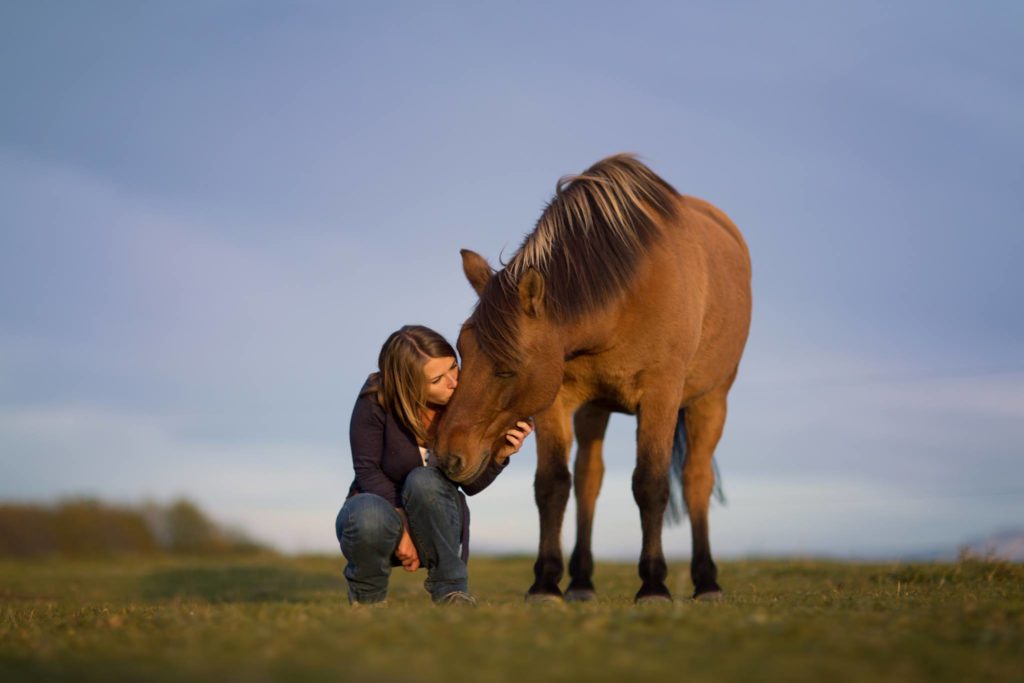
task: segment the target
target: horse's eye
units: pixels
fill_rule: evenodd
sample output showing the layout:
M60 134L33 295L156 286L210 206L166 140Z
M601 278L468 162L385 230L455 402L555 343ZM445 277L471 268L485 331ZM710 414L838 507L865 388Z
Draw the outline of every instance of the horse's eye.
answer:
M495 371L495 376L501 378L505 379L514 377L516 373L510 370Z

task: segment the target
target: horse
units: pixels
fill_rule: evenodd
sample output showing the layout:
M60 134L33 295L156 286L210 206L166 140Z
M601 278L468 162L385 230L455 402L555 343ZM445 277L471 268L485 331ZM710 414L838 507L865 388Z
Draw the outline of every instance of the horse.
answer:
M602 443L611 412L626 413L637 417L636 458L631 489L640 514L642 537L636 603L671 601L661 533L669 500L673 450L681 468L681 488L692 531L691 575L695 599L719 599L722 595L709 543L708 510L714 483L713 455L725 425L727 402L748 336L752 306L750 253L739 230L722 211L704 200L682 195L632 154L617 154L597 162L581 174L562 177L532 232L498 273L475 251L461 250L463 271L479 298L456 341L462 364L459 386L439 422L434 444L438 465L455 482L472 482L493 459L502 460L503 434L520 419L535 418L538 457L533 491L540 518L540 537L533 582L525 597L530 602L594 599L592 525L604 470ZM559 587L564 572L560 533L573 479L577 504L577 537L569 563L570 582L564 596ZM574 432L578 445L573 478L568 465Z

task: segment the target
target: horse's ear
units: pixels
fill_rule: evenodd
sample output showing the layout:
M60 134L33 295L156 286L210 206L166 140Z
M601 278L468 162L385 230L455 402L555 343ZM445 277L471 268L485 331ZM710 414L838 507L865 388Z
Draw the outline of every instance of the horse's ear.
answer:
M493 275L493 271L485 259L475 252L465 249L460 250L462 258L464 272L470 284L476 292L478 296L482 296L483 291Z
M521 278L518 287L521 309L529 316L535 318L540 316L543 312L543 301L545 285L544 279L540 272L531 267Z

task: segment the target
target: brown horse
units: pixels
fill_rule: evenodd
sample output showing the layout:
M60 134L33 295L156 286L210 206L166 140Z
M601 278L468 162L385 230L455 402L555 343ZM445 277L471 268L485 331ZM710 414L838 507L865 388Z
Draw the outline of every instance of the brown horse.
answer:
M611 411L637 415L637 457L632 479L633 496L640 510L642 537L637 602L670 600L661 536L669 493L670 464L675 434L686 442L681 482L692 529L691 575L697 598L721 595L708 538L708 506L714 483L712 456L723 431L727 400L748 335L751 311L749 252L738 229L723 212L705 201L681 194L631 155L617 155L600 161L580 175L562 178L535 228L505 267L496 274L478 253L462 250L464 272L480 300L459 334L458 347L463 362L459 386L439 426L435 447L440 465L454 481L471 482L500 450L504 432L524 416L535 416L538 458L534 489L542 532L528 601L560 599L563 570L560 532L572 480L568 466L573 430L578 441L575 475L578 538L569 565L568 600L593 598L591 538L594 510L603 475L602 442Z

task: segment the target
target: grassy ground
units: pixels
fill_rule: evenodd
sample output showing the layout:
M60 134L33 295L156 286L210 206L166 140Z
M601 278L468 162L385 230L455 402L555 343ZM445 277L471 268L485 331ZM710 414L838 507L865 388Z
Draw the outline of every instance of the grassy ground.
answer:
M728 599L716 605L679 599L671 606L634 607L630 599L639 584L632 565L599 564L595 578L601 598L593 604L528 607L521 598L532 577L529 558L473 558L470 569L471 587L482 603L476 610L434 608L422 586L423 573L394 573L389 608L353 610L345 604L341 557L238 559L0 562L0 680L166 680L501 681L678 680L690 682L744 680L829 681L1024 681L1024 566L973 561L954 564L866 565L801 560L722 562L719 571ZM684 563L674 562L669 586L681 597L691 590Z

